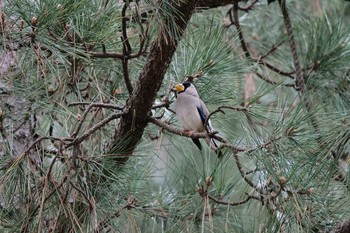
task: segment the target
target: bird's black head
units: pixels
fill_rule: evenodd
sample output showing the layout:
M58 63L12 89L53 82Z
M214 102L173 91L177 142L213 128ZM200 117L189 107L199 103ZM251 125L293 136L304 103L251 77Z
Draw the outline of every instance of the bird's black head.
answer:
M179 95L181 93L183 92L189 87L191 86L191 83L187 82L184 82L175 86Z
M192 85L190 84L192 83L187 82L183 82L182 85L184 86L185 90Z

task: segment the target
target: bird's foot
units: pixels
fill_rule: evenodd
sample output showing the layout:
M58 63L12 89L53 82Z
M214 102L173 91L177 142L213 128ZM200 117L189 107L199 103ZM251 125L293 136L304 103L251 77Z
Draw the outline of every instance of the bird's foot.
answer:
M193 130L189 130L191 131L188 131L190 137L195 133L197 132Z
M189 134L190 138L193 134L193 133L197 132L193 130L183 130L181 134L184 135L185 134Z

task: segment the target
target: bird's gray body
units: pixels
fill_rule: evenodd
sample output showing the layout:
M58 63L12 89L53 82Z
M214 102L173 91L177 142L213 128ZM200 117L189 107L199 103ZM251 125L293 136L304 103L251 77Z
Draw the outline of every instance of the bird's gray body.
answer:
M176 107L175 109L177 117L181 124L184 129L190 131L200 132L204 132L205 128L199 111L203 111L206 116L210 113L209 112L202 100L199 99L199 98L192 95L189 95L184 92L179 94L176 103Z
M206 132L206 129L204 125L209 115L209 111L204 102L200 99L197 91L193 84L188 83L184 83L179 86L183 87L183 90L178 90L178 94L175 109L176 115L183 128L188 131L197 132ZM215 139L205 138L208 145L214 149L217 149L217 145L214 140ZM196 139L192 139L199 149L202 149L198 138ZM213 130L209 119L207 127L209 133Z

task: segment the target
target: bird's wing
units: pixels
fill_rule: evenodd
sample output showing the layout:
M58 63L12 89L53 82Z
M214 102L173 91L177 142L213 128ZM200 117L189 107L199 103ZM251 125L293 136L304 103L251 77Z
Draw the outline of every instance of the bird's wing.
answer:
M197 109L201 119L202 123L204 124L207 118L207 116L204 112L202 108L199 106L197 106Z
M203 124L204 125L209 115L209 111L205 104L204 103L201 99L197 99L199 100L199 104L197 105L197 109L200 116L201 120ZM213 131L212 130L211 124L209 119L207 127L209 132Z
M204 125L209 115L209 111L205 104L204 103L200 98L199 101L199 106L198 104L197 109L203 124ZM209 145L211 145L214 149L218 148L218 146L214 138L209 138L206 140ZM209 133L213 131L213 129L210 120L208 120L207 124L207 128ZM208 142L209 140L209 144Z

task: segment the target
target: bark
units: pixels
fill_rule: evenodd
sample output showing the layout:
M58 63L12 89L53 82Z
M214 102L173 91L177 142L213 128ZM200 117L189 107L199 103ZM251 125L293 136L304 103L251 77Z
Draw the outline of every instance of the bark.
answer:
M208 8L213 8L223 6L225 6L233 3L233 1L231 0L218 0L220 1L216 0L199 0L197 4L197 7Z
M199 0L197 4L197 7L202 8L214 8L228 5L233 4L233 1L231 0ZM247 2L247 0L238 0L238 2Z
M345 221L344 221L338 224L334 229L329 232L330 233L349 233L350 231L350 219Z
M137 81L134 86L133 91L128 100L126 106L126 115L122 117L115 133L114 143L109 153L116 153L126 155L130 155L134 150L143 135L144 130L148 123L148 115L150 111L161 85L166 71L170 63L179 41L184 32L188 22L195 9L197 0L189 0L186 2L180 2L174 1L173 3L177 11L179 16L175 21L175 25L171 25L171 21L166 21L158 33L157 39L152 43L148 57L147 62L139 76ZM168 32L166 28L176 28L178 29L177 36L171 35ZM117 157L116 161L124 162L129 158L124 156L122 157Z

